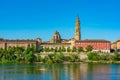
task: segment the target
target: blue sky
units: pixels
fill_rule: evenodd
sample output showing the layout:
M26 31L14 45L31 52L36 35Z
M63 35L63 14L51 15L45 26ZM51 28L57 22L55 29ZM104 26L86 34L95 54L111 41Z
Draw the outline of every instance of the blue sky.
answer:
M81 23L81 29L82 39L104 39L112 41L112 42L115 41L120 38L120 0L0 0L0 38L13 39L34 39L40 37L44 41L50 40L56 30L61 34L62 38L68 39L74 37L75 26L76 16L79 15Z

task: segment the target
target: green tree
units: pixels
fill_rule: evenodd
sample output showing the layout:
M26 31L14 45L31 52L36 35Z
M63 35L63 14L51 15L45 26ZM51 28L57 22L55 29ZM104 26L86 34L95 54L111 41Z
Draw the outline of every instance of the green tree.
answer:
M42 61L42 57L38 55L36 55L36 62L41 62Z
M117 61L119 61L120 59L120 54L117 52L114 53L115 59Z
M46 52L50 52L50 48L49 47L45 47L44 50Z
M76 52L77 51L76 47L73 46L72 51L72 52Z
M58 52L58 47L55 47L54 52Z
M50 51L53 52L54 52L54 48L51 48Z
M58 52L62 52L62 48L60 47L59 46Z
M62 52L66 52L66 49L63 45L62 48Z
M110 55L110 59L111 61L115 61L115 56L114 55Z
M28 53L25 57L25 61L28 63L32 63L36 61L36 56L32 53L34 52L30 51L29 54Z
M44 56L46 57L42 58L42 62L45 63L49 60L49 57L48 56Z
M107 60L105 54L100 54L102 55L98 55L100 56L100 60Z
M86 48L87 53L88 52L92 51L93 47L90 45L89 44Z
M53 62L56 63L62 63L64 60L64 55L61 53L57 54L54 54Z
M83 52L83 48L82 47L78 47L78 52Z
M48 58L52 60L53 60L54 56L54 54L48 54Z
M16 62L20 62L21 61L23 56L22 55L22 51L20 50L16 50L18 51L15 51L16 58Z
M73 54L71 55L70 56L70 61L72 62L76 62L80 61L78 54Z
M71 52L71 48L69 47L67 47L67 52Z
M40 52L44 52L44 50L43 46L40 46Z
M90 52L88 55L88 59L91 60L99 60L99 55L98 54L94 52Z

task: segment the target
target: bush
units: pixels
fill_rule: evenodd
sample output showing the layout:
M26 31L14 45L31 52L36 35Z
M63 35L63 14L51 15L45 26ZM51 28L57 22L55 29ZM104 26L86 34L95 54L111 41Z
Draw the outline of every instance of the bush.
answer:
M45 62L48 64L52 64L53 62L53 61L49 59Z
M94 52L90 52L88 55L88 59L91 60L99 60L99 55L98 54Z
M69 56L65 56L64 59L64 61L70 61L71 59L71 57Z
M62 63L64 60L64 56L61 52L60 54L55 54L53 61L55 63Z
M25 57L25 61L28 63L32 63L36 61L36 56L32 53L34 52L30 51L29 54L28 53Z
M89 44L86 48L87 53L88 52L92 51L93 47L90 45Z
M53 60L53 59L55 55L56 54L48 54L48 58L52 60Z
M98 55L100 56L100 60L107 60L105 55L103 53L102 55Z
M41 62L42 61L42 57L38 55L37 54L36 59L37 62Z
M115 56L113 55L111 55L110 58L111 61L115 61Z
M42 62L45 63L47 62L49 58L47 57L49 56L44 56L46 57L42 58Z
M72 62L76 62L80 61L78 54L73 54L71 55L70 56L70 61Z
M114 55L116 61L119 61L120 59L120 54L117 52L115 52Z

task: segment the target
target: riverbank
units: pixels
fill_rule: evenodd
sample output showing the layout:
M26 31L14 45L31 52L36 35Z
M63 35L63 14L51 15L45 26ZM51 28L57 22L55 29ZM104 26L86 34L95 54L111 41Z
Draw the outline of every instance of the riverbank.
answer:
M76 64L87 63L100 64L120 64L120 61L96 61L84 60L86 61L73 62L66 62L66 61L62 63L50 63L53 64ZM48 63L39 62L35 62L35 64L46 64Z
M120 64L120 61L105 61L99 60L101 61L95 61L87 60L82 62L86 63L90 63L99 64L97 63L104 64Z
M89 60L85 60L83 61L75 62L65 61L61 63L45 63L41 62L27 63L23 62L19 63L12 63L14 62L6 63L1 63L0 61L0 64L77 64L86 63L99 64L120 64L120 61L93 61Z

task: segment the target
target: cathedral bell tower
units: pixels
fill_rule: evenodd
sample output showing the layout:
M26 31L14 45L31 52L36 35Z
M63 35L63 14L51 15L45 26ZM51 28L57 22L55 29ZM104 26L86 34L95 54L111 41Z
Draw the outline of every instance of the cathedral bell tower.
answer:
M75 40L81 40L81 36L80 29L80 21L78 16L77 15L76 21L75 34Z

